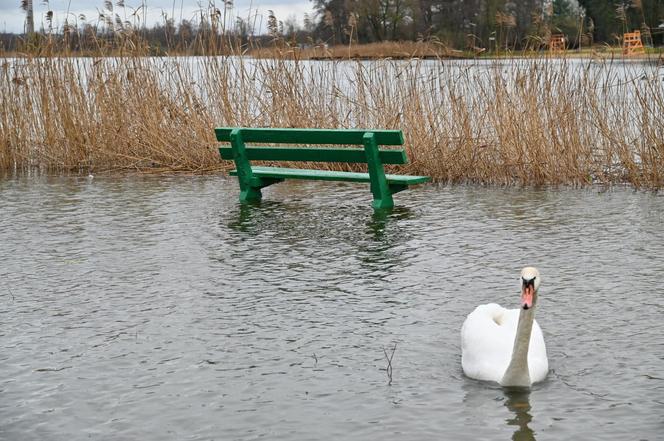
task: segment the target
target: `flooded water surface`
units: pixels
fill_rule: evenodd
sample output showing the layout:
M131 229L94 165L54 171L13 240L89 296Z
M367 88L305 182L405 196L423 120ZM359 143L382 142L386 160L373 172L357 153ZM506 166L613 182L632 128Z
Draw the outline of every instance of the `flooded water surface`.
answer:
M240 206L236 181L218 177L54 177L25 175L0 179L0 440L185 440L317 439L390 440L470 439L477 440L658 440L664 435L664 196L625 189L517 189L423 186L395 195L398 207L391 213L373 213L365 186L326 183L283 183L267 190L260 206ZM516 392L465 378L461 370L460 329L464 319L477 305L490 302L517 308L519 270L526 265L539 266L542 278L537 316L547 343L550 371L546 380L528 392Z

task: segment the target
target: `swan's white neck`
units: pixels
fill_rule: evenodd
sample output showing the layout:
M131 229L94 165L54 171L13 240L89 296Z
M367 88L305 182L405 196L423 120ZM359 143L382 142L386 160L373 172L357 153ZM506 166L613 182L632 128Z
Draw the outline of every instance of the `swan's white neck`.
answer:
M528 353L535 312L535 303L529 310L521 309L510 363L500 383L503 386L526 387L531 387L531 382L528 364Z

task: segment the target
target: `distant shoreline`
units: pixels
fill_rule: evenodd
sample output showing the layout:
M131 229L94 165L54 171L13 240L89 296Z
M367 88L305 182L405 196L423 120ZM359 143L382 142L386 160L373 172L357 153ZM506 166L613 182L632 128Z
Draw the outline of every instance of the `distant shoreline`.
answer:
M495 51L489 52L478 47L473 51L463 51L449 48L444 45L420 42L383 42L348 46L316 47L307 48L277 47L263 48L250 51L247 54L256 58L285 58L315 60L364 60L397 59L401 60L416 59L457 59L461 60L470 59L517 59L540 58L565 59L565 58L578 59L596 58L603 59L649 59L656 58L664 60L664 47L658 48L647 48L643 54L631 55L623 55L620 47L597 46L593 48L579 50L575 49L554 53L545 49L537 51L533 50L523 51Z
M647 48L643 54L624 55L620 47L612 47L604 45L581 49L570 49L564 52L551 52L546 49L538 50L500 51L488 51L482 48L464 51L450 48L440 43L408 41L404 42L389 42L328 46L323 45L302 47L290 46L282 42L269 47L239 48L203 53L179 50L155 50L151 48L133 51L113 49L97 51L81 51L61 50L53 47L35 48L28 52L20 51L0 52L0 59L35 57L39 58L60 57L102 58L107 57L166 57L207 56L243 56L259 59L290 59L323 61L338 60L380 60L385 59L400 60L421 59L430 60L434 59L465 60L477 59L486 60L542 58L561 59L596 59L657 60L664 65L664 47Z

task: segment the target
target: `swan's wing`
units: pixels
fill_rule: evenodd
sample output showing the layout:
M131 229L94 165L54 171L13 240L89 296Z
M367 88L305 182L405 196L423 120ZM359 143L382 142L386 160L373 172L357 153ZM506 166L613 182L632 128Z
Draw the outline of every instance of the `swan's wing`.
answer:
M508 310L496 304L479 305L466 319L462 327L462 367L465 374L471 378L482 380L499 382L509 364L518 320L518 310Z
M536 320L533 323L533 325L528 354L528 361L529 373L532 383L542 381L548 373L548 361L545 344L542 331Z

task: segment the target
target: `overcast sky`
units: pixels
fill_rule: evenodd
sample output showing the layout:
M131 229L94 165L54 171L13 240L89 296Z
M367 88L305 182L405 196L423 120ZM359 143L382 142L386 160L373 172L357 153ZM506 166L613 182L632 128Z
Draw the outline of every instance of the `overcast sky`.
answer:
M256 25L262 22L264 29L268 10L273 10L279 20L285 20L292 16L301 24L305 13L313 14L311 0L234 0L233 17L239 16L245 18L259 14ZM104 9L104 0L83 1L79 0L50 0L47 7L42 0L33 0L35 11L35 28L39 29L43 23L46 28L45 17L46 11L50 10L54 11L54 26L61 27L69 10L69 18L70 22L84 13L88 22L96 22L100 10ZM200 5L207 6L210 2L206 0L143 0L147 5L147 13L146 18L148 26L158 22L163 22L163 12L171 18L173 14L177 23L181 18L192 20L201 9ZM24 28L25 14L20 8L20 0L0 0L0 32L22 33ZM125 0L125 9L115 6L118 0L114 0L115 11L122 19L131 21L131 15L142 2L138 0ZM224 0L215 0L218 9L223 9ZM260 15L264 17L261 22Z

